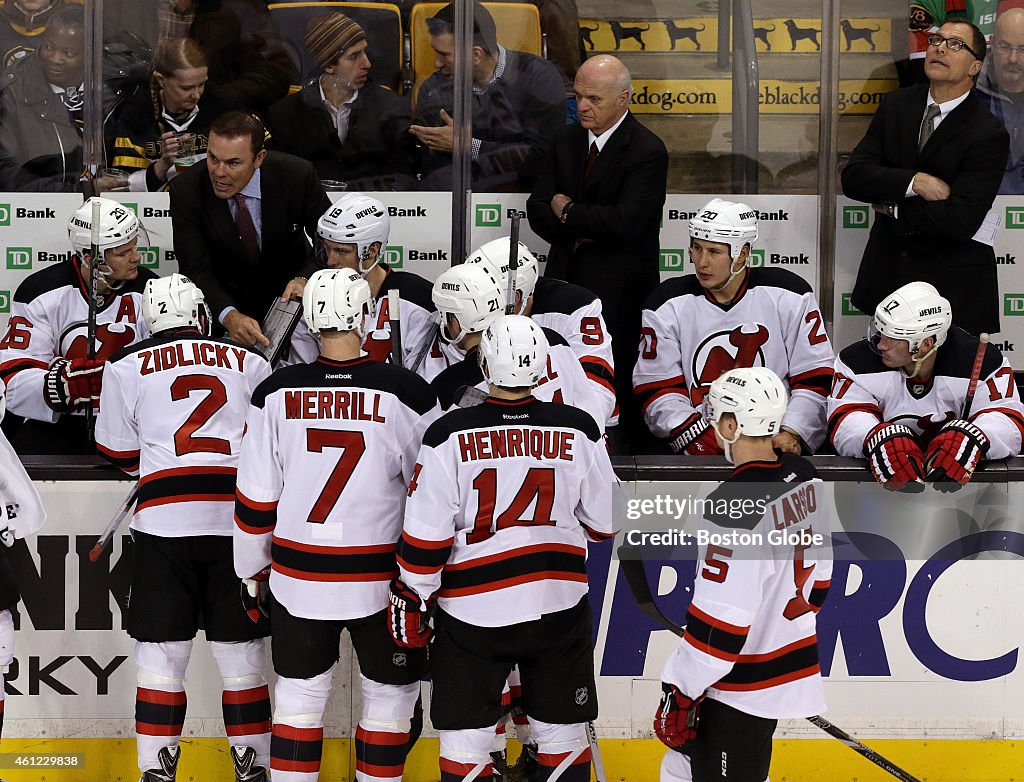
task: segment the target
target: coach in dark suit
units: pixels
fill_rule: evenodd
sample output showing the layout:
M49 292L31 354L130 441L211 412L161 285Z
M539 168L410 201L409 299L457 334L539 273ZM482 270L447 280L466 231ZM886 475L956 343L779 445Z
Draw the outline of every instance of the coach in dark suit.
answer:
M872 203L876 216L858 273L851 303L869 314L890 291L914 280L931 282L951 303L955 323L974 334L999 330L999 306L995 256L991 244L973 240L997 194L1007 158L1009 139L1006 131L979 101L971 88L985 56L986 44L981 31L965 20L946 21L930 41L924 65L930 84L910 87L887 94L842 175L843 191L849 198Z
M579 109L579 123L566 126L557 132L527 206L529 222L534 231L551 244L544 275L584 286L601 298L604 317L612 336L618 400L626 433L645 432L632 398L631 377L638 350L643 302L659 281L659 232L666 192L668 155L663 141L637 121L628 110L632 90L630 73L618 59L605 54L588 59L577 71L574 87Z
M206 163L197 165L173 179L170 188L170 206L175 249L181 270L203 290L213 315L234 340L247 345L268 343L256 318L263 317L274 297L300 295L306 278L315 268L312 248L306 235L315 236L317 221L331 204L311 164L295 156L263 150L264 127L257 117L239 111L219 116L211 125Z

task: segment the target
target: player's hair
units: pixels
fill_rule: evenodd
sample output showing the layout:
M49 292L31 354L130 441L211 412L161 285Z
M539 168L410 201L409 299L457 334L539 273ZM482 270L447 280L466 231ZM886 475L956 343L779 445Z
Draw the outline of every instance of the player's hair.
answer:
M950 14L944 18L942 24L954 24L968 27L971 31L968 43L971 49L979 61L984 61L987 53L987 45L985 36L977 26L966 17L957 15Z
M473 39L473 45L481 48L489 55L497 53L497 36L495 22L490 12L480 2L473 2L474 10ZM450 3L441 9L433 16L426 20L431 37L446 34L452 34L454 30L454 3Z
M76 4L69 4L58 7L49 18L46 24L47 29L52 28L55 30L59 28L84 28L85 24L84 9L82 5Z
M209 133L218 135L228 138L249 137L253 155L257 154L263 149L266 133L262 120L254 114L243 111L231 111L217 116L211 124Z
M153 66L153 71L150 78L150 95L154 111L154 115L158 120L161 116L163 107L160 98L161 89L155 77L158 73L166 77L171 75L177 70L187 68L201 68L208 67L208 62L205 54L200 44L192 38L184 37L166 39L159 44L154 57Z

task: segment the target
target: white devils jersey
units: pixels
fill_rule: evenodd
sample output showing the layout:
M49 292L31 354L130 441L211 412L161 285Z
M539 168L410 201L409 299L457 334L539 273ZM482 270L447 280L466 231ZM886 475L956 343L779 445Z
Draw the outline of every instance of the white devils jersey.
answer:
M907 378L897 369L887 368L865 339L842 350L835 364L835 377L828 403L828 433L837 453L842 456L863 457L864 442L870 430L882 421L906 424L916 433L921 448L926 448L933 436L949 421L967 417L983 431L991 443L986 459L1000 459L1020 454L1024 432L1024 409L1015 383L1012 367L995 346L988 344L971 406L966 417L963 409L979 344L979 339L957 327L951 327L945 342L937 350L933 379L927 382Z
M612 339L603 318L601 299L582 286L542 276L536 283L530 317L539 325L560 334L576 354L589 380L594 384L596 392L605 398L612 412L607 421L607 426L614 426L619 422L615 395Z
M125 472L140 477L138 500L130 528L168 538L195 535L232 535L236 468L250 398L257 385L270 374L270 367L262 355L224 339L208 338L191 329L169 329L116 355L105 365L100 410L96 426L97 450Z
M439 329L435 327L430 338L429 345L423 354L416 369L417 373L429 382L437 378L440 373L449 368L462 362L466 356L466 352L443 338L440 334Z
M587 539L604 540L614 535L613 490L616 480L603 439L593 418L574 407L539 401L530 396L515 402L489 398L477 407L452 410L427 429L410 487L398 557L402 580L425 599L436 596L443 611L472 625L492 627L513 625L574 606L587 594Z
M0 341L0 379L7 385L7 408L10 413L45 422L56 422L60 416L45 403L43 391L46 371L53 357L87 358L88 300L85 285L76 258L46 268L27 277L15 292L7 331ZM148 270L139 268L138 277L106 297L97 312L96 355L99 360L106 360L122 349L148 336L148 328L141 315L142 294L146 281L156 276Z
M823 484L808 461L785 452L778 462L750 462L739 467L707 499L715 502L717 516L707 514L700 530L722 536L699 546L693 597L687 616L685 635L666 663L661 678L694 699L703 693L748 714L773 719L805 717L821 712L825 707L816 638L816 614L826 598L832 571L828 502ZM737 502L761 504L752 514L737 519L729 513ZM745 534L756 542L748 546Z
M271 564L270 586L276 599L293 615L312 619L341 620L368 616L386 607L389 581L397 575L395 548L401 532L404 499L423 432L437 414L435 400L426 382L410 371L363 357L343 362L320 358L313 363L279 368L253 394L239 464L235 520L234 555L236 573L245 579Z
M781 425L797 434L812 453L825 438L825 401L832 383L834 355L812 290L803 279L785 269L751 268L733 303L726 305L716 302L693 275L664 281L650 296L643 309L640 354L633 373L633 383L646 423L656 437L671 438L703 416L702 403L711 383L728 369L764 366L775 372L787 386L791 398Z
M595 384L588 379L577 356L563 338L552 330L545 328L544 332L550 346L545 373L533 389L533 395L540 400L571 405L587 412L598 424L601 431L605 430L605 423L612 414L614 400L596 389ZM441 372L431 384L442 410L448 410L457 404L460 390L466 386L475 387L486 394L489 388L478 362L478 350L474 347L460 363L454 365Z

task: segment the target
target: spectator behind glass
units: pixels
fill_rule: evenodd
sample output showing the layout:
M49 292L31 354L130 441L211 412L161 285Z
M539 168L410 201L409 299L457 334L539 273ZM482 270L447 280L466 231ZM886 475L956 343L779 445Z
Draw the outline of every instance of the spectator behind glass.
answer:
M300 91L277 102L271 109L268 123L275 148L312 161L321 179L347 181L350 190L414 190L414 140L408 131L412 120L409 100L368 79L372 64L367 55L368 42L364 30L353 20L341 13L331 12L313 17L306 26L305 43L317 66L318 75Z
M1000 194L1024 195L1024 8L1013 8L1000 14L996 21L992 45L976 85L979 98L1004 125L1010 137L1010 147L1005 170L999 190Z
M79 190L79 177L83 169L81 141L84 117L84 18L82 5L66 5L57 10L50 19L37 51L23 58L0 75L0 191L70 192ZM95 183L99 190L111 189L116 183L100 176Z
M113 167L132 171L129 182L131 191L155 191L163 188L179 169L203 159L206 155L208 130L214 118L230 108L216 91L207 88L208 70L205 55L197 42L187 37L162 41L156 53L148 91L141 90L126 104L115 125L115 138L111 158ZM190 160L178 159L182 151L182 138L191 139L191 148L185 150Z
M566 104L562 80L554 66L541 57L506 49L497 43L495 23L490 13L479 2L474 2L474 18L472 60L472 183L473 189L484 192L530 190L543 155L553 134L566 123ZM427 150L423 165L425 177L422 183L423 190L450 190L452 186L454 37L453 32L453 4L448 4L428 21L437 72L426 79L419 90L415 115L418 121L410 130Z
M55 10L64 4L64 0L7 0L0 8L0 67L5 68L37 49L40 36L44 30L48 20Z

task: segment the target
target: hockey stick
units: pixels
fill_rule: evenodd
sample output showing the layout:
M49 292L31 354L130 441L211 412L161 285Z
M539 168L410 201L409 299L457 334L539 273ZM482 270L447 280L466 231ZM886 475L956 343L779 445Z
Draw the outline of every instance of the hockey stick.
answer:
M594 723L591 721L586 724L588 742L590 746L593 766L596 782L607 782L602 756L598 742Z
M402 340L400 316L400 298L398 289L391 288L387 293L388 313L391 342L391 355L392 363L399 367L404 366L403 359Z
M104 531L97 539L89 554L90 561L96 562L112 539L114 535L131 513L131 509L137 500L140 487L140 482L136 482L121 506L112 517Z
M656 605L641 560L633 547L628 544L623 544L618 548L619 568L624 574L633 597L645 615L676 635L682 637L686 630L669 619ZM815 715L805 718L810 722L884 770L903 782L922 782L918 779L819 715Z
M517 211L511 222L511 227L509 253L507 299L505 311L505 315L516 314L515 298L518 266L518 251L520 228L520 218Z
M990 338L990 334L982 332L979 337L979 343L971 373L968 389L961 417L964 420L968 420L969 413L980 377L981 370L987 350L987 348Z
M99 261L100 219L101 205L99 199L94 199L92 203L90 249L91 256L89 267L88 297L87 338L87 358L91 361L96 359L96 344L99 273L98 271ZM91 398L85 409L86 430L88 439L94 440L95 416Z

